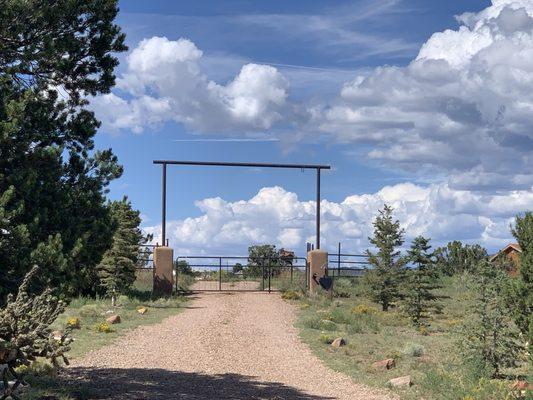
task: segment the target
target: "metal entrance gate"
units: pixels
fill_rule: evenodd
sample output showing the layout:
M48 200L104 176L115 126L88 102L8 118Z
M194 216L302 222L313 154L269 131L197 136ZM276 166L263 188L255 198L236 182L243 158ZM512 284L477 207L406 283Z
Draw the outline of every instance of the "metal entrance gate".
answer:
M265 292L282 291L290 288L306 290L308 282L308 269L306 257L291 257L289 261L282 258L271 259L254 257L253 260L247 256L178 256L176 260L176 274L175 278L176 292L191 291L224 291L233 292L238 291Z

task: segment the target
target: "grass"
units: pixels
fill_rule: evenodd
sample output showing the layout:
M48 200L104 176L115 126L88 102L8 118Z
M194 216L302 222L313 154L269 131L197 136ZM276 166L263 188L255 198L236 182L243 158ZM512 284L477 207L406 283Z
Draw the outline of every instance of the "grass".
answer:
M117 307L112 308L109 299L76 298L72 300L64 313L58 317L52 328L59 330L64 330L68 322L74 318L78 319L81 328L72 330L73 341L69 354L69 358L79 357L91 350L97 349L110 343L130 330L142 325L148 325L155 324L180 311L185 299L181 297L145 301L134 297L120 296L117 303ZM118 314L121 318L121 323L110 326L111 330L100 328L107 318L114 314ZM148 310L145 314L140 314L137 309L144 307Z
M415 329L397 309L382 313L379 306L366 298L357 280L341 282L341 297L330 299L323 295L305 297L298 301L300 309L297 325L301 337L328 366L337 371L341 371L353 377L355 381L386 389L388 379L410 374L415 385L409 388L393 389L402 399L451 400L494 400L519 398L509 388L513 380L485 380L477 378L472 367L464 364L458 348L456 329L467 314L467 308L473 297L465 286L461 276L444 280L444 287L441 291L443 309L442 313L432 315L429 327L425 333ZM371 367L373 363L388 358L395 359L396 367L389 370L379 371ZM334 337L343 337L348 344L336 350L329 345ZM527 366L509 372L515 374L526 374Z

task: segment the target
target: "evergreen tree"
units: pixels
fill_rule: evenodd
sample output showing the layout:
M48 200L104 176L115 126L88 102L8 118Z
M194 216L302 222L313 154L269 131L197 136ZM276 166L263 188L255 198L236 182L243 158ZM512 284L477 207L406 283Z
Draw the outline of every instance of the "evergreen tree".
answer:
M512 233L518 242L521 248L519 273L516 279L511 279L511 289L508 295L508 302L512 311L515 321L522 333L527 337L530 348L529 354L533 359L533 344L533 212L529 211L521 215L517 215L515 219L515 224L512 228Z
M438 274L435 268L434 259L434 254L430 251L431 247L428 239L418 235L414 240L408 253L408 260L413 264L413 268L406 272L406 279L403 291L403 306L405 311L415 326L428 326L428 313L431 309L435 310L439 310L440 308L437 302L438 298L433 291L441 287L438 283Z
M503 294L509 278L505 271L495 267L487 260L482 260L476 268L470 282L476 297L470 310L470 314L465 320L461 336L462 340L461 345L466 360L478 367L480 373L494 377L498 376L503 368L515 366L523 350L520 339L518 330L509 316Z
M459 241L449 242L445 247L436 248L435 252L437 267L440 272L445 275L451 276L455 274L472 271L481 260L488 258L488 254L484 248L477 244L471 245L463 245L463 243Z
M374 236L368 240L379 250L375 254L367 250L368 259L373 268L364 276L365 281L369 289L369 294L373 300L381 304L383 311L387 311L397 300L401 298L400 287L404 277L406 260L400 256L400 252L396 249L404 243L403 235L405 231L400 228L399 220L393 221L393 208L385 204L383 210L379 210L379 214L373 222L374 228Z
M61 261L41 265L41 275L53 289L65 295L92 294L96 277L95 267L108 247L113 231L105 201L106 188L111 180L120 176L122 170L111 150L94 151L93 137L99 125L93 113L86 108L91 96L109 92L115 81L114 68L119 62L113 53L126 50L124 36L113 22L118 12L116 0L56 0L52 1L30 0L1 0L0 5L0 193L2 213L10 216L1 223L5 232L0 251L0 304L4 303L8 293L14 292L33 263L36 249L40 246L39 254L47 253L42 246L51 245L50 254L61 248Z
M132 209L131 204L126 197L120 201L115 201L110 204L111 215L116 229L113 236L111 248L105 252L103 257L98 267L98 273L101 285L104 287L107 295L111 297L113 306L115 306L117 295L123 293L131 287L136 277L136 268L138 263L139 249L146 241L146 239L139 227L141 221L140 216L140 212Z

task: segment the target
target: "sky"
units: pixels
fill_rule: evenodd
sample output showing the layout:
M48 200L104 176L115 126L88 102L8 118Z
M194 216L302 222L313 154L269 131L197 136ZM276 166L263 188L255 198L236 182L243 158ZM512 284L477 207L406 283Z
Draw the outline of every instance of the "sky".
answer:
M211 161L329 164L333 169L322 174L322 248L333 251L340 241L345 251L360 252L367 248L373 220L384 203L392 205L405 233L406 245L419 234L431 238L434 247L455 240L481 244L492 252L513 241L509 228L516 214L533 208L533 2L529 0L462 0L439 2L404 0L328 1L225 1L122 1L117 21L127 36L128 52L119 55L116 86L111 93L92 98L91 105L102 125L96 137L96 148L112 148L125 168L124 176L111 184L110 197L114 200L126 195L142 214L143 228L160 242L161 212L161 167L151 162L156 159ZM248 245L270 243L304 253L306 241L314 242L315 178L313 171L175 166L168 169L167 236L178 255L246 254Z

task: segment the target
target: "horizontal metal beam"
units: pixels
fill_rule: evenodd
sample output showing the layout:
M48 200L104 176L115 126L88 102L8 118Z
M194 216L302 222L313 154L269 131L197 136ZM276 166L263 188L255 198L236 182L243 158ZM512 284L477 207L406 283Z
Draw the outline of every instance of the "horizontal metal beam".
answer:
M252 163L230 162L213 162L191 161L162 160L154 160L153 163L155 164L172 165L181 165L204 166L217 166L240 167L248 167L271 168L282 168L305 169L314 169L318 170L325 169L331 169L331 166L327 165L303 164L289 164L267 163Z
M178 256L175 258L180 259L214 259L218 260L220 258L227 260L230 259L251 259L249 258L258 259L272 259L272 257L261 257L239 256L207 256L201 255L203 256ZM293 256L295 257L287 257L285 258L290 258L294 260L306 260L306 258L304 257L299 257ZM282 258L284 257L279 257Z

